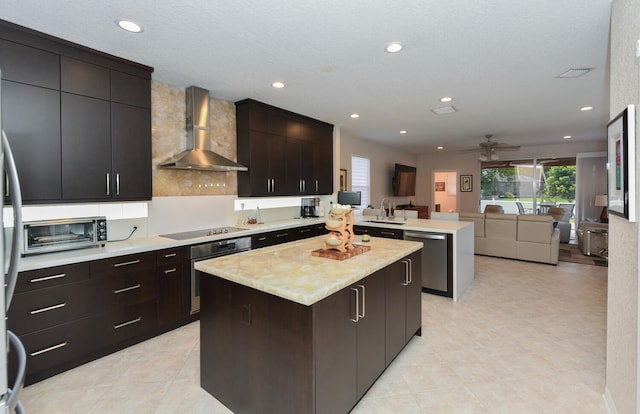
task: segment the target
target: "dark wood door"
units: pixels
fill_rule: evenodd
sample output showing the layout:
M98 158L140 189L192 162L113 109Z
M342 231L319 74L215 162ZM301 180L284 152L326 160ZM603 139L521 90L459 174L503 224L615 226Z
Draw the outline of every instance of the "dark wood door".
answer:
M105 100L110 100L110 72L108 68L62 56L60 59L60 75L61 91L97 98Z
M353 286L361 290L360 304L361 312L357 325L357 398L360 399L372 385L385 368L385 274L382 270L369 276Z
M21 183L23 202L43 202L61 199L61 159L60 122L60 95L59 91L2 80L2 127L6 133L13 153Z
M399 353L406 343L406 281L405 264L399 261L384 268L385 276L386 304L385 302L386 332L386 353L385 360L387 367Z
M314 152L314 161L313 165L314 171L314 178L315 194L331 194L333 191L333 152L332 137L330 134L327 141L322 143L316 144Z
M316 383L316 413L348 413L357 401L357 323L351 319L356 319L355 288L346 288L314 304Z
M9 80L26 84L58 90L60 86L60 73L59 56L56 54L9 41L0 38L0 68L2 71L2 79Z
M65 200L107 200L111 198L110 189L111 158L110 154L111 146L110 121L109 111L110 103L104 100L62 92L61 97L62 144L62 195Z
M149 109L111 102L111 131L112 187L113 198L121 200L150 200L152 193L151 148L151 117Z
M422 312L421 308L422 298L422 292L421 283L422 279L421 272L421 251L412 253L409 257L411 269L411 281L406 287L406 314L405 337L406 342L410 341L416 332L421 333L421 320Z
M158 285L158 321L160 328L180 320L182 314L181 287L182 280L183 262L186 261L186 253L183 248L176 248L163 250L157 253L157 257L158 265L157 269Z

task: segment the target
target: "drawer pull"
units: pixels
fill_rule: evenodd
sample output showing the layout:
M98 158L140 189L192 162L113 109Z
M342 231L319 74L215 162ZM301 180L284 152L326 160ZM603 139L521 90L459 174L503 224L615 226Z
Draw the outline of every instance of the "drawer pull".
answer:
M140 288L141 287L140 283L135 285L113 291L114 294L117 294L133 290Z
M173 269L168 269L163 272L166 274L172 273L177 271L177 269L175 268L171 268Z
M303 229L299 231L302 233L310 232L312 230L310 229Z
M114 325L114 329L118 329L129 325L137 323L141 321L141 317L138 317L134 319L117 325Z
M49 311L61 308L66 306L66 303L61 303L56 305L55 305L30 311L30 314L33 315Z
M266 236L262 237L260 237L259 236L258 241L262 241L266 240Z
M64 273L60 274L54 275L49 276L31 279L30 278L30 283L34 283L51 280L65 277L67 275Z
M172 253L168 254L164 254L164 258L168 258L177 256L177 253Z
M395 232L393 232L381 231L381 234L385 235L394 236L395 234Z
M30 356L34 357L35 356L52 351L66 346L67 344L67 342L66 341L56 345L43 349L42 350L30 353Z
M114 267L119 267L131 265L140 263L141 262L138 258L138 260L129 261L127 262L117 263L112 266Z
M288 236L288 233L280 233L282 234L277 234L276 236L277 238L281 237L285 237Z

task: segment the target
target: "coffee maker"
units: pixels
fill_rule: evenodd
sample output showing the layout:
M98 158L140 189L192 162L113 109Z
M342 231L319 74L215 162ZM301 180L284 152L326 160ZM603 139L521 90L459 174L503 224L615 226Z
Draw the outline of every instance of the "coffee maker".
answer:
M314 198L301 198L301 218L315 218L319 217L319 204L320 199L316 197Z

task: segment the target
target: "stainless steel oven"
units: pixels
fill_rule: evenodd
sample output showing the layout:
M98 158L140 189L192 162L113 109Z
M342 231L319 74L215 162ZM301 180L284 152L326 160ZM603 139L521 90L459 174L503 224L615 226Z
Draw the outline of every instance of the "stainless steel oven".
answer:
M83 218L75 218L52 220L48 220L25 222L23 226L24 237L23 238L23 255L27 255L91 247L104 246L107 240L107 222L105 217L85 217Z
M251 237L238 237L240 238L229 239L218 241L214 241L196 245L190 246L191 278L191 315L200 311L200 279L194 267L195 263L199 261L246 251L251 250Z

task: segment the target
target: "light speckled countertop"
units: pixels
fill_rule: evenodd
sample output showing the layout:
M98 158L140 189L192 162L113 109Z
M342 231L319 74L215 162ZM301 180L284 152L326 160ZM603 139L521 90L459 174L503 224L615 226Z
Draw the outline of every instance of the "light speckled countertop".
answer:
M369 243L371 250L367 252L342 261L312 256L311 252L322 247L324 235L312 238L283 244L223 257L201 261L195 264L195 269L305 305L310 305L389 265L422 248L423 243L372 237ZM360 244L360 235L354 242Z

